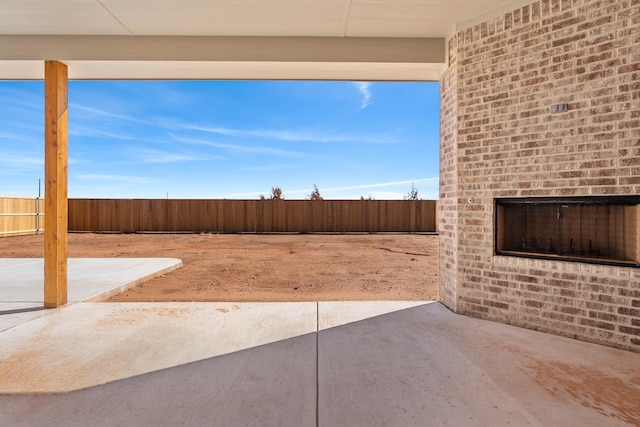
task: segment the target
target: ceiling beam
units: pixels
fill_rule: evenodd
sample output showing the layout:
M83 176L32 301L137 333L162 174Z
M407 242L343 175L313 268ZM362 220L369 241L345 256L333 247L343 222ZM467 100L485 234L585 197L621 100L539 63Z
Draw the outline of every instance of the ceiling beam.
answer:
M202 61L64 61L69 68L69 80L328 80L351 81L438 81L445 68L444 64L388 63L352 63L258 62L238 62L228 61L224 62ZM0 60L0 80L43 80L42 61L34 61Z
M56 36L6 35L0 37L0 60L45 60L54 58L63 61L232 61L297 62L402 63L422 63L439 64L445 62L445 43L443 38L409 38L289 37L230 37L196 36Z
M330 80L391 81L437 81L445 65L445 39L435 38L353 38L331 37L220 37L196 36L29 36L9 35L0 37L0 79L17 80L39 80L43 78L41 61L55 59L68 65L70 80L91 79L95 80L114 79L201 79Z

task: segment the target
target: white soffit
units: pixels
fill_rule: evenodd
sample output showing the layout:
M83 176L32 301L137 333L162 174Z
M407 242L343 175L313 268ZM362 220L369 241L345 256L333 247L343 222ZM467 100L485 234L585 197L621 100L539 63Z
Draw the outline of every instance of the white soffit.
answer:
M133 0L101 0L101 2L134 35L186 35L261 36L342 36L347 1L342 0Z
M509 6L514 0L352 0L345 35L356 37L370 37L375 35L389 37L439 37L448 38L452 36L459 24L471 20L480 15Z
M130 34L124 26L96 0L0 0L0 34L14 34L18 35L41 34L62 34L95 35L99 34L118 35Z
M225 36L254 36L389 37L448 37L451 32L475 21L522 6L532 0L0 0L0 34L41 35L192 35Z

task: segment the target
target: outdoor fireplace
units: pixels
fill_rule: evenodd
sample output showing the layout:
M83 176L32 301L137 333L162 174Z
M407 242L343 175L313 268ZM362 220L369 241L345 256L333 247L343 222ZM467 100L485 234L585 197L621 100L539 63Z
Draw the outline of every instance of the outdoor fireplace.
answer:
M640 267L640 196L625 196L599 197L551 198L515 198L495 200L495 252L499 255L507 255L586 262L592 263Z

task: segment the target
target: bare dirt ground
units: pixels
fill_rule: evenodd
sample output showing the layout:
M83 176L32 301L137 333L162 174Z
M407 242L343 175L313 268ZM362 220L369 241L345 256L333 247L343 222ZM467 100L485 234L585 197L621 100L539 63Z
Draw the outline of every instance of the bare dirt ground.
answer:
M231 301L236 302L366 300L433 300L438 298L438 235L379 234L373 235L328 235L306 234L280 235L226 234L69 234L69 257L166 257L181 258L185 267L155 279L113 297L109 301ZM0 257L43 257L43 235L0 238Z

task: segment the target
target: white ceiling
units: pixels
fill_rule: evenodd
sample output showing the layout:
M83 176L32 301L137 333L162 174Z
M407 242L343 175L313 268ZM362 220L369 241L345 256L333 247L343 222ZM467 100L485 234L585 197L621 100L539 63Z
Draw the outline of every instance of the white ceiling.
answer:
M449 38L457 31L485 19L526 4L532 0L0 0L0 78L16 78L2 72L7 60L15 60L7 43L11 43L16 38L3 38L4 35L21 36L39 35L112 36L226 36L276 37L403 38ZM125 69L111 76L104 74L104 78L120 78L135 77L135 73L128 74ZM33 66L22 60L25 73ZM12 63L12 71L19 71L20 63ZM79 75L75 78L94 78L91 74ZM176 78L185 77L177 72ZM396 63L393 68L402 66ZM120 48L126 50L126 44Z
M509 0L0 0L0 34L77 35L196 35L241 36L311 36L334 37L448 37L456 30L493 11L497 13L529 2Z

